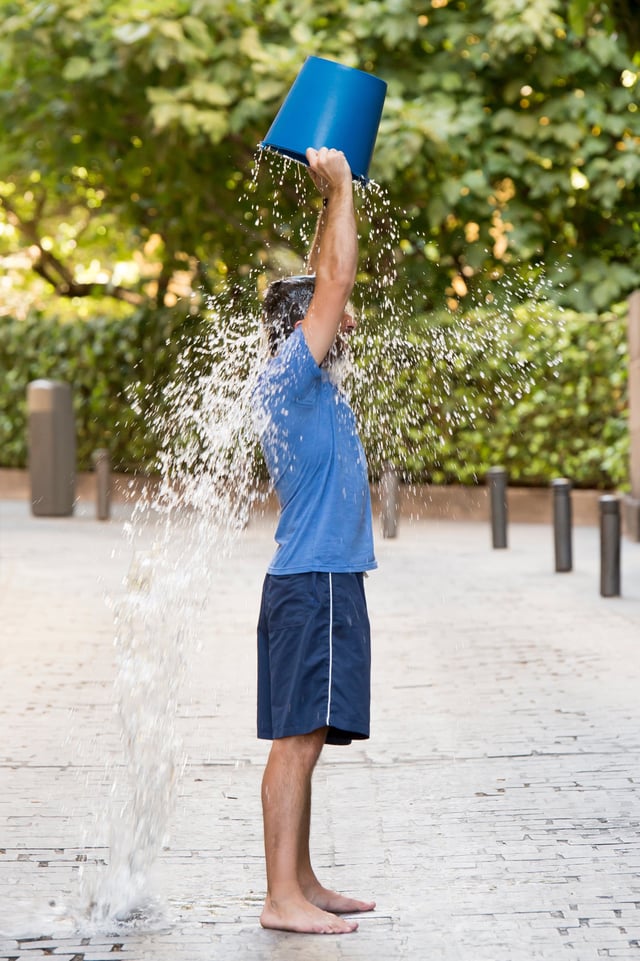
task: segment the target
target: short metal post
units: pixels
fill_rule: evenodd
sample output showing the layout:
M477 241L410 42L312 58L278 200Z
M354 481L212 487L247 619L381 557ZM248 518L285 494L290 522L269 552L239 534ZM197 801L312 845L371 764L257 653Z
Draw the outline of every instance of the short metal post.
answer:
M29 382L27 389L29 468L31 492L31 509L34 516L68 516L73 513L75 497L76 437L71 387L66 383L42 379Z
M111 476L109 451L105 449L98 449L93 454L93 460L96 476L96 516L98 520L109 520L110 514Z
M381 509L382 533L384 538L395 538L397 534L399 490L399 479L397 471L391 465L386 465L383 471L380 484L381 492Z
M502 467L493 467L488 470L487 477L489 488L492 536L493 549L507 548L507 522L508 518L507 501L507 489L508 475L506 470Z
M565 478L556 478L551 483L553 494L553 514L555 558L555 572L570 572L572 568L572 524L571 481Z
M620 502L617 496L611 495L605 495L599 498L600 522L600 548L601 560L600 583L600 594L604 597L615 597L620 596L621 568L620 560L621 548Z

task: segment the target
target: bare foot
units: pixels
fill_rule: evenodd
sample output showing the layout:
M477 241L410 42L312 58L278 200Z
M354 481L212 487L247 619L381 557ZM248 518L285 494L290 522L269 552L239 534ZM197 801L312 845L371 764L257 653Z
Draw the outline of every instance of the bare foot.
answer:
M310 902L322 910L340 914L347 914L374 911L376 904L372 901L368 902L346 897L334 891L325 888L317 882L304 888L304 893Z
M357 922L345 920L323 910L301 896L277 901L267 897L260 921L261 925L265 928L303 933L318 934L343 934L350 933L356 930L358 926Z

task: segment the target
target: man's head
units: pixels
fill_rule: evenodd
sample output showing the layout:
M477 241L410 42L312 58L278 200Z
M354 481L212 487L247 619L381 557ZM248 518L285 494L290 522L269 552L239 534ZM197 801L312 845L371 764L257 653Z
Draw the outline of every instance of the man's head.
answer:
M303 320L308 310L315 289L315 275L298 275L275 281L269 285L263 303L263 319L272 356L276 354L282 342L290 336L298 322Z
M315 287L315 275L297 275L272 282L267 289L263 303L263 322L267 335L271 355L275 356L281 344L290 336L297 324L303 320L309 308ZM355 310L350 300L346 305L334 344L327 356L326 363L330 363L342 355L346 348L346 337L354 331L357 325Z

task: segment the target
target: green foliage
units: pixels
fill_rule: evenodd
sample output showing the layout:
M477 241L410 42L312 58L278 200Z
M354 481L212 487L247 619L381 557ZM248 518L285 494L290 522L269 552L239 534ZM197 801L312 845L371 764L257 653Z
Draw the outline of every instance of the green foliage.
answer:
M182 340L200 330L200 320L176 312L140 310L123 320L100 316L89 321L61 322L33 313L25 320L5 320L0 326L0 369L6 372L0 382L0 463L6 467L24 467L27 459L27 424L26 391L29 382L40 378L64 381L71 384L77 430L77 469L92 469L92 451L104 447L110 450L114 469L145 472L153 469L160 439L150 432L150 414L163 405L163 389L172 376Z
M293 181L256 187L251 177L252 157L307 54L321 55L373 72L389 81L389 89L371 172L389 191L393 206L402 212L401 235L393 250L401 285L411 290L417 310L480 302L493 276L533 265L546 271L549 287L562 303L583 311L607 309L640 283L640 122L632 20L626 33L611 28L624 19L625 0L587 3L583 0L441 0L419 9L411 0L330 0L320 7L309 0L153 0L142 5L115 0L0 0L3 28L0 40L0 257L20 250L50 287L63 297L110 295L135 305L174 303L183 285L214 290L258 267L278 269L282 249L299 235L304 216ZM290 231L274 238L271 220L275 190ZM367 244L379 247L385 232L375 223L362 227Z
M388 189L389 206L360 198L361 267L359 282L374 328L396 302L418 318L412 336L380 345L377 407L381 433L370 418L365 427L373 466L385 455L406 464L411 476L468 480L499 459L523 482L542 480L559 466L582 484L618 484L625 478L623 341L617 324L565 313L562 324L546 320L547 309L527 303L537 288L574 310L602 313L640 284L640 110L638 104L637 27L626 15L629 0L439 0L419 9L411 0L329 0L320 7L309 0L150 0L142 5L116 0L0 0L0 260L11 282L31 268L39 277L38 301L65 323L31 314L19 324L8 317L21 309L19 297L0 305L0 425L4 463L24 463L24 390L29 379L53 375L76 383L82 466L95 446L111 446L116 463L129 469L150 464L156 447L143 415L174 368L177 335L198 323L162 309L198 294L254 284L256 272L289 270L308 239L318 200L292 170L264 163L254 178L253 155L307 54L320 55L375 73L388 81L389 90L370 174ZM484 310L500 282L511 287L512 329ZM120 300L117 313L99 321L93 303L106 296ZM81 299L91 300L84 328L75 321ZM47 291L71 305L51 311Z
M627 371L626 321L617 315L583 315L533 302L507 312L476 310L462 318L447 314L430 316L420 332L401 342L380 340L363 360L367 378L358 391L356 401L364 428L371 469L376 475L387 460L397 464L408 480L438 483L473 483L483 479L490 466L505 465L514 484L543 485L556 476L569 476L577 487L623 487L628 476ZM371 383L377 384L374 401L371 396Z
M382 333L366 319L357 346L360 371L354 386L354 400L373 477L389 459L401 468L407 481L475 483L496 463L507 467L514 484L546 484L553 476L568 475L578 487L623 487L627 476L628 433L626 415L627 360L624 317L582 315L533 302L507 311L474 310L463 317L449 314L417 319L414 332L404 338ZM65 380L72 385L77 422L79 468L90 469L92 452L99 447L110 448L115 469L149 471L164 440L150 432L153 416L164 409L168 386L176 374L178 356L198 344L208 322L176 312L140 312L118 322L100 317L90 321L55 323L38 315L0 325L0 366L8 372L0 383L0 464L21 467L26 463L26 386L32 380L42 377ZM190 349L187 354L206 365L209 354Z
M395 202L405 204L414 219L408 230L417 251L426 240L433 250L422 283L465 303L466 290L477 300L486 287L486 277L529 261L544 266L552 294L562 302L583 310L603 310L638 283L640 267L637 209L640 153L640 118L635 90L637 75L621 41L594 24L581 40L571 34L566 23L558 23L563 5L542 0L531 3L499 0L486 4L466 3L466 21L453 3L430 12L420 39L427 68L417 80L414 70L393 73L393 101L386 110L376 155ZM400 151L386 129L390 122L399 133L409 126L423 135L412 147L406 138ZM416 46L404 43L403 58L410 65L417 56ZM376 69L384 75L388 60L380 55ZM443 272L452 280L449 289L441 289ZM406 263L417 283L416 261Z
M636 0L569 0L568 7L568 15L571 28L579 35L583 35L593 23L603 22L607 30L611 32L616 32L626 37L630 48L636 55L640 52L640 25Z

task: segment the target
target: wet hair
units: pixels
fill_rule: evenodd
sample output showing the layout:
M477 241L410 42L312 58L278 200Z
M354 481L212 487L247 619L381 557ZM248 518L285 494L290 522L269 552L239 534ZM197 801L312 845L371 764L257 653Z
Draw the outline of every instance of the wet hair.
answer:
M272 356L276 354L280 346L292 333L296 324L304 318L308 310L315 289L315 275L298 275L275 281L268 286L263 303L263 322L267 333L270 351Z

